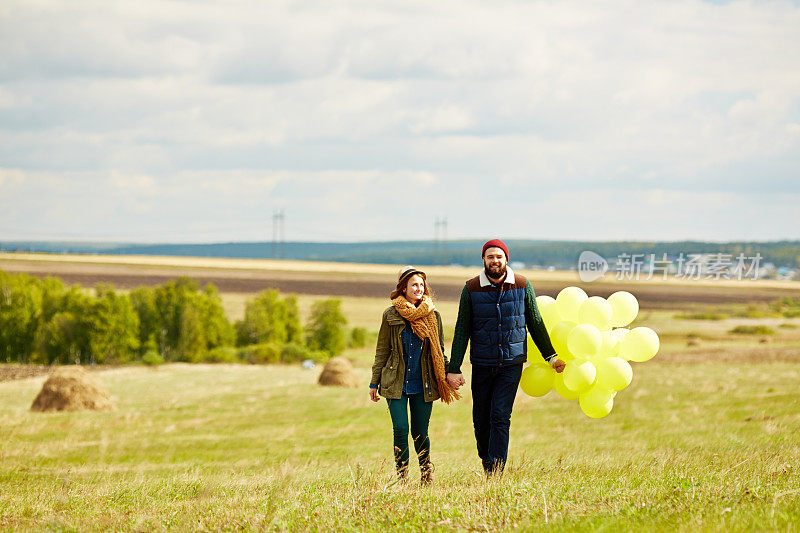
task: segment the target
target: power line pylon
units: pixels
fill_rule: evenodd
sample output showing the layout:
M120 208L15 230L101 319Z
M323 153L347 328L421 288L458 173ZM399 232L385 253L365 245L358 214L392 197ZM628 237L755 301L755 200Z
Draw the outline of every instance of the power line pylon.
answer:
M446 254L447 242L447 218L436 216L434 225L435 229L434 248L435 262L438 264L444 264Z
M273 219L273 233L271 251L271 258L279 258L283 259L285 255L285 213L283 209L274 211L272 221Z

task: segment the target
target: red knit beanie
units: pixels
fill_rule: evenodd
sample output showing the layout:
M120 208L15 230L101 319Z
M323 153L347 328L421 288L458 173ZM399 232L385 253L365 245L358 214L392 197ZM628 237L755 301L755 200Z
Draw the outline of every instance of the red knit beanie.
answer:
M484 256L487 249L493 247L497 247L503 250L506 256L506 261L509 262L509 253L506 245L501 240L497 239L492 239L485 243L483 247L482 253L482 257Z

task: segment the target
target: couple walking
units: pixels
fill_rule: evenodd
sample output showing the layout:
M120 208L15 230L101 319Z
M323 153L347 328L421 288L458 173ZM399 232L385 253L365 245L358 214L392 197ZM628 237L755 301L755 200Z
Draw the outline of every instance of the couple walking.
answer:
M565 365L556 355L537 307L534 292L529 281L507 266L509 255L507 247L502 241L493 238L482 247L484 270L477 276L467 281L461 295L450 360L445 357L441 315L435 307L425 273L411 266L400 269L396 288L391 294L392 305L384 311L379 332L370 386L370 397L375 402L379 401L378 393L386 398L393 425L395 465L402 480L406 478L409 465L409 429L419 461L422 484L430 484L433 475L428 428L433 402L440 398L445 404L460 399L459 388L466 383L460 368L469 343L472 368L471 387L473 403L473 422L478 454L487 476L502 473L507 457L511 414L524 363L526 359L526 326L543 357L560 373Z

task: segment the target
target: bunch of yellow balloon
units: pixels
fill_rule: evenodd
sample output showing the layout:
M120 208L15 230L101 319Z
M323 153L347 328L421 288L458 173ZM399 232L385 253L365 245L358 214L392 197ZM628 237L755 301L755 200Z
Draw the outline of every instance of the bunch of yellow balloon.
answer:
M629 361L644 362L654 357L659 348L659 338L653 330L647 327L625 328L636 318L639 308L638 301L630 292L621 291L611 294L607 300L598 296L589 297L579 287L566 287L554 299L548 296L537 296L537 304L556 353L566 364L564 371L559 375L544 360L533 342L528 340L528 361L532 363L523 370L520 386L526 394L536 397L543 396L553 389L566 400L578 400L582 411L589 417L601 418L611 413L616 392L630 385L633 374Z

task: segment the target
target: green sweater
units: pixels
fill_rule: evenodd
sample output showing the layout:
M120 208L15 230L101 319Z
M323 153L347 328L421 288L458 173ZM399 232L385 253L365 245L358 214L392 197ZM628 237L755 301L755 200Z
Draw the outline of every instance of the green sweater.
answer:
M465 285L461 294L458 314L451 351L451 356L448 368L448 373L460 374L464 357L472 331L472 305L469 291ZM537 347L541 353L545 361L549 361L556 355L538 308L535 294L529 280L526 285L525 300L525 317L528 330Z

